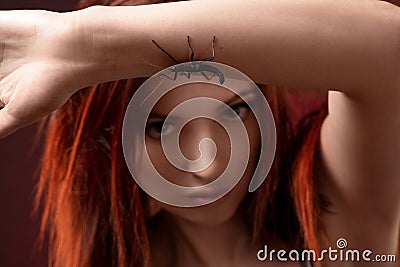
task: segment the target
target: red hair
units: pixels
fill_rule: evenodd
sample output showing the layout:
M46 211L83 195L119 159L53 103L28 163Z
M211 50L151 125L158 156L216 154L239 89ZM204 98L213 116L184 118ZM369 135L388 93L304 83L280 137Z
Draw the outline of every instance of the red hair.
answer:
M271 107L276 123L278 140L274 163L268 176L264 183L251 198L253 203L249 207L250 216L253 216L253 240L258 241L260 236L267 236L287 241L295 248L301 249L306 248L319 251L322 241L327 241L327 236L320 220L322 211L328 209L328 203L324 197L319 194L314 177L314 160L317 147L322 123L327 114L327 105L324 99L316 98L308 104L314 107L299 119L289 113L293 111L289 98L291 94L287 88L279 88L275 86L265 88L265 95ZM265 205L258 204L265 203Z
M124 109L134 90L128 88L136 88L139 84L138 80L115 82L99 85L76 94L58 111L51 116L47 132L47 141L44 153L37 195L37 206L40 198L43 200L42 235L48 226L49 230L50 253L54 266L113 266L117 264L125 267L133 258L137 266L149 266L149 252L142 201L143 194L132 180L124 162L120 140ZM135 238L125 236L127 229L132 232Z
M47 136L36 197L36 209L42 204L42 217L41 240L49 229L49 265L56 267L66 266L73 267L96 266L128 266L147 267L151 266L149 241L147 236L146 221L150 212L146 195L132 179L123 157L121 135L124 113L132 95L145 79L132 79L106 83L81 90L74 94L62 108L52 114L47 121ZM247 196L244 204L252 223L249 227L252 231L254 240L264 240L267 236L280 239L298 248L309 248L318 249L324 236L320 219L321 211L326 208L322 197L317 192L313 174L314 152L318 143L321 125L327 113L325 101L313 112L304 117L299 123L293 123L288 114L286 93L287 89L270 86L265 92L266 97L271 106L276 122L278 134L278 145L274 164L264 184L255 192ZM123 1L91 0L83 0L80 4L80 8L95 4L116 5ZM158 3L168 1L129 1L130 4Z

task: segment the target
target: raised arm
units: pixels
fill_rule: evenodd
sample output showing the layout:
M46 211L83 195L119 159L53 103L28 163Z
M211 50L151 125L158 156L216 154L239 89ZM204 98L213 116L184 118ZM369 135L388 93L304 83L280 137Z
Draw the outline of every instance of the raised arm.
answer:
M0 34L2 41L2 56L0 90L0 99L6 106L0 113L0 136L4 136L53 110L64 103L71 94L80 88L106 81L150 75L159 69L150 65L167 66L174 63L150 41L155 40L180 61L188 61L189 57L186 35L191 36L197 60L210 56L212 36L216 36L216 61L228 64L243 71L257 82L282 85L291 87L324 90L333 89L356 95L377 85L392 89L398 80L400 66L400 11L393 5L384 2L371 0L345 0L331 1L309 0L295 2L287 0L251 1L230 0L226 1L196 0L136 7L92 7L80 11L65 13L7 11L0 14Z
M313 0L299 1L282 0L222 1L198 0L137 7L94 7L74 13L85 30L81 37L94 43L92 58L100 59L102 64L108 62L107 71L114 68L108 79L125 78L135 76L148 76L158 70L145 63L141 58L155 65L166 66L173 63L170 59L152 44L151 39L155 40L182 62L190 60L186 36L190 34L197 60L211 56L211 43L213 35L217 36L215 60L235 67L245 72L257 82L300 88L324 90L333 89L357 94L360 88L375 88L384 84L391 87L398 76L400 68L400 9L389 3L374 0L358 1L350 0L328 1Z

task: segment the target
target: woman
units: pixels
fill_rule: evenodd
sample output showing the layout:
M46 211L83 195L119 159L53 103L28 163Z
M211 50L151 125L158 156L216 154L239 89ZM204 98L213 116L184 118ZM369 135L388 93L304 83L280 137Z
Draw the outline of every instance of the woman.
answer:
M369 249L376 254L396 254L398 249L400 211L400 169L396 161L400 152L397 136L400 132L398 100L399 93L399 9L393 5L378 1L341 1L331 2L311 0L295 3L291 1L211 1L203 0L134 7L95 7L61 15L48 12L3 12L0 17L1 32L4 37L0 87L0 100L5 106L0 112L0 135L4 136L66 103L50 117L47 143L37 198L44 200L43 233L48 226L50 230L51 261L56 266L184 266L262 266L268 264L279 266L299 266L299 262L287 261L262 262L257 257L265 244L274 249L309 249L338 248L336 241L344 237L351 248ZM255 193L247 194L246 189L257 158L258 134L254 126L254 116L240 100L231 106L243 121L250 135L251 153L248 167L239 184L226 196L208 205L195 208L178 208L162 204L147 197L132 180L122 155L121 135L124 110L137 87L157 70L155 66L171 66L170 59L150 41L155 40L180 62L188 61L186 35L191 35L197 58L208 58L211 36L216 36L214 60L242 70L258 83L278 86L262 86L262 90L271 105L277 123L278 145L274 165L265 182ZM328 94L329 116L324 104L314 103L316 109L297 124L288 114L289 98L285 87ZM171 110L166 106L179 104L181 92L165 97L156 109L160 114ZM159 139L161 120L150 116L146 138ZM142 1L82 1L80 7L97 4L110 5L142 5ZM332 261L325 259L324 266L371 266L371 262ZM226 93L194 88L189 98L199 93L215 98ZM218 176L219 168L201 173L208 179ZM104 83L84 90L77 89L98 83ZM384 266L396 266L394 262L380 262ZM27 22L17 20L23 16Z

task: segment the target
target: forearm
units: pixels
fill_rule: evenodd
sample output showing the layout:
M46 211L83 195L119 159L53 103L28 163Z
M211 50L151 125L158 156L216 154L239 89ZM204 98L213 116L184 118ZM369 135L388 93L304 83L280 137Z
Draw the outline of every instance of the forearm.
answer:
M225 63L241 70L257 82L280 85L296 88L303 88L323 90L333 89L357 94L369 88L390 87L396 82L400 68L400 8L378 1L329 1L311 0L296 2L285 0L253 1L219 1L199 0L137 7L95 7L72 13L78 15L84 39L91 44L85 54L95 63L97 69L95 76L87 75L88 83L125 78L148 76L159 70L152 65L165 67L174 63L150 41L155 40L171 54L181 62L190 60L186 36L190 35L197 60L211 56L212 37L216 35L215 52L215 61Z

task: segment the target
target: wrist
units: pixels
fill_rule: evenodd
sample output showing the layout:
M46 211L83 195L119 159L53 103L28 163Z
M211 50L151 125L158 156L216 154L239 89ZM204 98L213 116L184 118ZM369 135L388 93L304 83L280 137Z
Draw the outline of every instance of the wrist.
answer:
M75 83L74 90L78 90L85 87L113 80L113 75L111 71L113 67L109 52L107 49L107 35L105 27L100 27L101 19L97 18L97 23L95 19L90 17L94 15L91 7L82 10L74 11L62 14L65 27L65 31L60 33L57 48L57 53L61 61L65 64L69 65Z
M79 77L81 85L86 86L114 80L142 77L146 77L158 70L145 62L143 58L151 58L150 53L154 53L155 49L152 46L151 39L148 34L148 30L143 26L135 7L131 7L129 19L123 18L115 11L115 7L93 6L82 10L66 13L67 22L70 26L66 35L68 46L70 51L64 51L68 54L68 58L74 59L71 63L74 71Z

